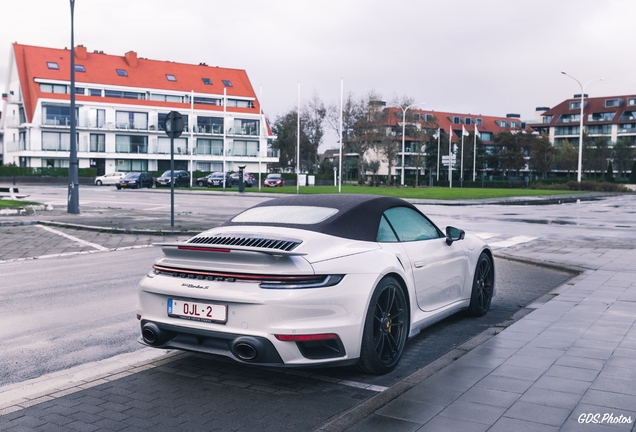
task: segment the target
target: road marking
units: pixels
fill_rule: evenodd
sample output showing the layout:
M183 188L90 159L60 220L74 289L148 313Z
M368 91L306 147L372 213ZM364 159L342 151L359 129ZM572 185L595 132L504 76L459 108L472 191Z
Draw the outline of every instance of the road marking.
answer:
M97 244L89 242L67 234L49 227L44 225L35 225L52 233L62 236L66 238L82 245L91 247L96 249L100 251L108 251L109 249Z
M147 248L154 247L153 243L146 245L139 245L107 249L103 251L99 250L82 251L61 253L57 254L43 255L39 256L18 258L4 260L0 260L0 264L26 261L30 260L43 259L71 256L75 255L92 254L104 252L121 251L127 250Z
M162 205L164 206L160 206L151 208L142 209L145 211L150 211L159 210L169 208L171 207L168 205ZM176 204L175 207L177 207Z
M482 232L484 233L477 233L474 235L484 240L486 240L493 237L499 236L501 234Z
M504 248L519 244L528 242L533 240L538 237L522 236L516 236L505 240L489 244L491 247Z

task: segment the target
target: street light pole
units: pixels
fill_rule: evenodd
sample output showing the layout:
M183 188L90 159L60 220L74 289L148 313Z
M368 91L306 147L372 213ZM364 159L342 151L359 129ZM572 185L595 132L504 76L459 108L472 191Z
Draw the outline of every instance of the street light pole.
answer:
M71 114L70 125L70 137L68 187L68 195L67 212L73 214L80 214L79 203L79 192L78 188L79 184L77 148L76 129L75 102L75 72L74 49L74 4L75 0L70 0L71 22L71 38L70 61L70 110Z
M563 71L561 73L569 77L578 83L580 87L581 92L580 97L580 126L579 135L578 158L578 168L577 181L580 185L582 178L582 160L583 138L584 109L584 90L586 86L593 82L598 81L603 81L604 78L597 79L590 81L584 85L578 80L572 76Z
M419 103L415 103L408 106L404 108L400 106L398 107L402 109L403 113L402 124L403 122L402 133L402 161L401 168L402 166L401 175L401 186L404 186L405 182L405 133L406 113L410 108L417 105L422 105L426 103L421 102Z

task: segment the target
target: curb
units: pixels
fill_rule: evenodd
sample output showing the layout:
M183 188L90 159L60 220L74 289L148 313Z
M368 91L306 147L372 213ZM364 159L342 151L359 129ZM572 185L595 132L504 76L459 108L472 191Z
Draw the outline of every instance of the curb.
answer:
M161 229L151 230L143 229L113 228L68 223L49 221L36 221L35 223L49 226L53 226L63 228L70 228L74 229L110 233L129 234L162 236L177 235L195 235L203 231L199 231L179 230L181 231L169 230L165 231Z

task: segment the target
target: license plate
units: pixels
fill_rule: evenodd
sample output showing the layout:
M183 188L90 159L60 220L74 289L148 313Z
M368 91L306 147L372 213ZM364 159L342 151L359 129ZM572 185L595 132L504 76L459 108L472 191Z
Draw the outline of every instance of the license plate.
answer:
M207 322L212 322L225 323L227 320L227 305L179 300L175 299L168 299L168 304L167 308L168 316L173 317L198 321Z

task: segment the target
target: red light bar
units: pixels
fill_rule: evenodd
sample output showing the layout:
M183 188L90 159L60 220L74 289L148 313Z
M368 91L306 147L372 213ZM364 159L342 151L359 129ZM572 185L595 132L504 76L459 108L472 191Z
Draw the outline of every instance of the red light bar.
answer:
M196 251L211 252L230 253L230 250L228 249L209 248L203 247L181 246L178 246L179 251L180 250L185 250Z
M337 334L311 334L307 335L274 335L278 340L283 341L301 341L299 342L322 340L337 339L339 338Z

